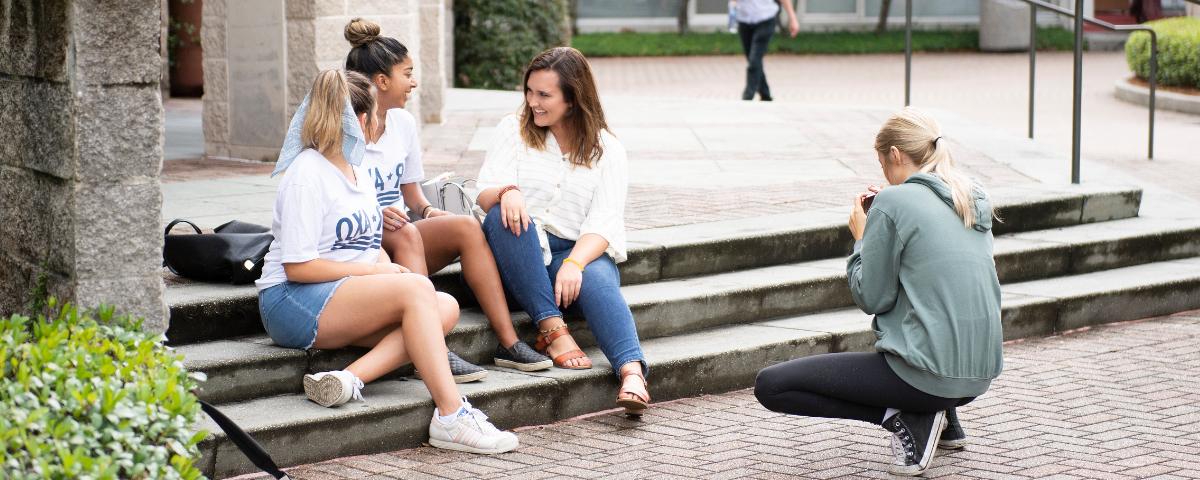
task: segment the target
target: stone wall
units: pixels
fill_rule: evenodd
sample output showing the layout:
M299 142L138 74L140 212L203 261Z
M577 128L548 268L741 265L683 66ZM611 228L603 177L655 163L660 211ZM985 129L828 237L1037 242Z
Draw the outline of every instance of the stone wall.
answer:
M440 122L441 91L447 84L444 61L446 45L444 25L448 7L445 0L236 0L204 0L202 39L205 56L204 134L207 156L274 161L291 115L303 100L319 70L342 67L350 47L343 34L345 25L355 16L379 22L383 35L395 37L407 46L417 65L419 86L406 108L427 122ZM255 28L239 30L237 22L253 23ZM281 36L282 44L274 45L276 25ZM286 107L278 109L275 101L282 101ZM430 55L424 55L426 48L435 51ZM249 125L261 130L251 133ZM274 74L277 65L282 75Z
M160 271L162 241L159 227L162 198L159 183L162 159L163 117L160 88L160 0L11 0L0 11L0 107L0 315L22 311L35 296L45 293L89 307L105 302L146 319L148 328L165 331L166 317Z

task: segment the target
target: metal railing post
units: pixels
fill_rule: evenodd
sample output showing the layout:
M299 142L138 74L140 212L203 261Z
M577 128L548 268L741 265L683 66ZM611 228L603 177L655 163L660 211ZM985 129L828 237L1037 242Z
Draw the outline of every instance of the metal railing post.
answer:
M1072 157L1071 180L1073 184L1080 184L1080 179L1081 114L1082 64L1083 27L1084 9L1084 0L1075 0L1074 29L1074 61L1073 100Z
M911 68L912 46L912 0L905 0L906 5L905 9L906 21L905 46L905 102L904 104L907 108L911 103Z
M1037 27L1036 19L1037 15L1037 6L1033 4L1029 4L1030 10L1030 29L1029 62L1029 74L1028 125L1028 138L1033 139L1034 135L1035 95L1035 82Z
M1148 154L1148 159L1153 161L1154 151L1154 135L1155 113L1156 85L1157 63L1157 33L1150 29L1151 45L1150 68L1150 77L1149 81L1150 87L1149 110Z

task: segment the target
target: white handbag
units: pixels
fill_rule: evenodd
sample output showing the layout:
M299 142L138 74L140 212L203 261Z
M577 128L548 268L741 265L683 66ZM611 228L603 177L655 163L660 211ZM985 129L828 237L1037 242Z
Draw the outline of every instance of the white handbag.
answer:
M474 187L475 179L453 179L453 172L446 172L420 184L422 191L434 207L455 214L475 216L480 222L486 214L476 204L476 198L479 191ZM419 217L420 212L416 212Z

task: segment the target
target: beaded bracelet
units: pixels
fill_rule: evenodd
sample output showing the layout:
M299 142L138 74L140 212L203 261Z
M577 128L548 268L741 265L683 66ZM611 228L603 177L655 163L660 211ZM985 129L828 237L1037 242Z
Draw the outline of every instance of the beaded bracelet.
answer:
M564 263L571 263L579 267L580 271L583 272L585 268L583 264L580 262L570 257L568 257L563 260Z
M501 200L504 194L508 193L510 191L515 190L520 191L516 185L507 185L500 190L497 197L497 201Z

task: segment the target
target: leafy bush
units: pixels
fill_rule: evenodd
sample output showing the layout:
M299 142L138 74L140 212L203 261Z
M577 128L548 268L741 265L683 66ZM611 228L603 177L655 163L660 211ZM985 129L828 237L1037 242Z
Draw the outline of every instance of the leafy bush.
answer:
M191 430L200 409L193 391L197 382L184 369L181 355L169 351L160 342L161 336L142 332L139 321L126 317L114 317L111 307L81 313L69 305L59 306L51 299L46 312L33 319L18 315L0 319L0 457L5 478L178 479L203 478L192 461L200 456L196 445L205 435Z
M568 45L570 40L567 21L567 0L459 0L454 2L455 28L454 32L456 87L512 90L521 88L524 68L534 56L547 48Z
M1190 17L1177 17L1148 22L1158 36L1158 57L1157 82L1162 85L1191 87L1200 89L1200 18ZM1150 36L1148 32L1135 32L1128 39L1125 46L1127 62L1131 70L1141 79L1150 79Z

